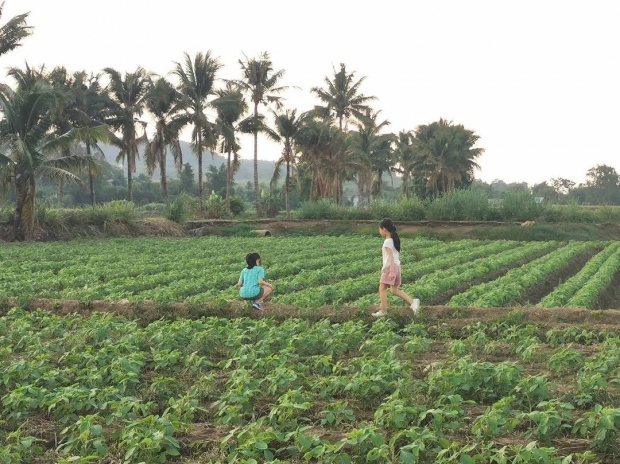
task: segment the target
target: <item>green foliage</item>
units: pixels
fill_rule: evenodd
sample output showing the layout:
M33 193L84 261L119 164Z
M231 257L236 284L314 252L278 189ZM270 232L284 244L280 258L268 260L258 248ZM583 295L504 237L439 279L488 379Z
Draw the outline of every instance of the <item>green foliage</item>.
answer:
M496 365L488 362L473 362L470 356L466 356L454 362L434 363L429 367L428 380L428 396L435 397L442 395L459 394L465 399L471 399L477 401L494 401L510 393L520 379L522 368L515 363L503 362Z
M213 219L220 219L226 215L226 207L225 200L220 196L213 191L207 200L205 205L207 217Z
M178 223L183 223L188 217L190 213L190 209L196 207L197 203L195 198L183 193L178 195L177 195L175 199L167 206L166 211L166 218L171 221Z
M534 220L539 216L542 207L536 203L533 195L529 192L506 192L500 207L502 216L506 220L517 221L521 222L529 220Z
M427 219L445 221L483 221L487 219L489 214L489 206L487 196L481 192L469 190L453 190L442 195L427 203Z

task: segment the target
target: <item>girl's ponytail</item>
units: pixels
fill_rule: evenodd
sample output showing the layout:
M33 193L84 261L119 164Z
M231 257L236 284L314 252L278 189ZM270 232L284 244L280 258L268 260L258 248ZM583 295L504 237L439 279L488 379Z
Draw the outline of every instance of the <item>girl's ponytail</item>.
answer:
M391 232L391 236L393 240L395 249L400 253L401 248L401 244L399 236L397 232L395 227L393 232Z
M391 219L385 217L379 224L380 227L385 229L389 232L394 243L394 247L399 253L401 249L401 244L399 236L396 227Z

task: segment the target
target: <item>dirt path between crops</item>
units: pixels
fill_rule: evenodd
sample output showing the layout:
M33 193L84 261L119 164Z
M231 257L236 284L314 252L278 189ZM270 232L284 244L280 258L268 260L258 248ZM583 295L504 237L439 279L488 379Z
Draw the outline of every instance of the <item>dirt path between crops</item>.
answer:
M371 314L376 307L361 308L346 306L339 307L325 306L315 309L300 309L293 306L280 305L267 303L263 312L248 308L244 302L234 302L226 307L207 304L188 305L181 303L166 305L159 305L149 301L134 303L125 301L115 302L98 301L82 302L75 300L59 300L40 299L27 302L9 301L0 307L0 315L5 314L10 308L18 306L31 310L42 309L59 315L78 314L88 317L95 312L111 313L147 324L162 318L166 319L187 318L194 319L213 316L232 318L243 317L285 319L294 317L314 321L328 319L335 323L356 320L373 321ZM389 307L390 317L400 325L408 324L417 318L422 323L445 323L453 327L460 327L477 322L487 322L508 319L524 323L533 323L547 327L562 327L576 324L585 327L611 330L616 331L620 326L620 310L593 310L569 308L556 308L552 309L538 308L452 308L445 306L427 306L422 308L419 315L413 315L407 307Z

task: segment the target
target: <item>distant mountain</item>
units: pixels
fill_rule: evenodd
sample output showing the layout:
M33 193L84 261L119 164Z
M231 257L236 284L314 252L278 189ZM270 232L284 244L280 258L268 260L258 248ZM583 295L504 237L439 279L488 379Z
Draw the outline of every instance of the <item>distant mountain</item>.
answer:
M240 184L253 180L253 160L249 159L242 159L240 169L235 175L235 183ZM258 159L258 169L259 181L269 181L272 177L276 162ZM190 143L181 140L181 149L183 157L183 163L189 163L192 167L197 176L198 159L192 151ZM203 153L203 168L206 173L209 165L214 165L219 168L222 163L226 164L226 157L216 154L212 157L210 152ZM115 160L120 149L110 145L102 145L101 147L107 162L113 165L117 165ZM168 153L166 166L168 177L177 177L177 175L172 155ZM146 173L146 169L143 159L142 153L140 153L140 159L136 165L137 174ZM159 176L159 171L157 168L152 179L157 180Z

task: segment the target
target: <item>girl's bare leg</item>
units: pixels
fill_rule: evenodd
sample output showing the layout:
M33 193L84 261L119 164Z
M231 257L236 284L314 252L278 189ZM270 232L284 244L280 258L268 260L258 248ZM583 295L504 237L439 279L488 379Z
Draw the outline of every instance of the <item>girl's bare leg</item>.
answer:
M386 312L387 310L387 291L388 285L386 284L381 283L379 284L380 306L380 310Z
M263 296L259 299L255 300L259 303L262 304L267 297L269 296L272 291L271 287L263 287L263 292L264 290Z
M391 293L396 296L397 296L406 301L410 306L413 301L413 298L412 298L406 293L398 288L398 286L391 286ZM386 297L387 299L387 294Z

